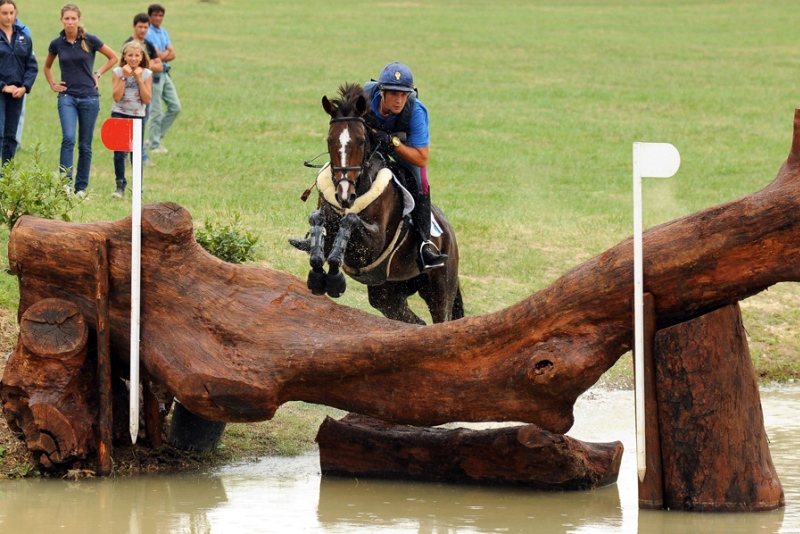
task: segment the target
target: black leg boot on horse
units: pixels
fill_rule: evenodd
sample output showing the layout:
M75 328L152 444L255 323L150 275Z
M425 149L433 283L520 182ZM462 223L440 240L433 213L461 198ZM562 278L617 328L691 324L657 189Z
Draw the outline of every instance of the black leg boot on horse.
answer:
M420 258L423 271L444 266L448 258L447 254L442 254L431 240L431 206L430 195L420 192L414 192L415 207L411 215L420 240Z

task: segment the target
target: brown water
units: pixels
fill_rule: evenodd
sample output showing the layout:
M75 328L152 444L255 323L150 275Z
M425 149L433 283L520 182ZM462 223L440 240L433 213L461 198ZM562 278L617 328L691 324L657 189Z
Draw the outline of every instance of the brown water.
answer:
M207 473L71 482L60 480L25 480L0 483L0 533L119 533L142 534L179 533L421 533L562 532L566 533L627 532L659 533L674 532L766 533L800 532L800 404L800 386L761 390L772 455L786 494L787 508L773 512L741 514L704 514L637 510L633 392L588 392L576 407L576 425L569 435L589 441L621 440L627 446L618 483L595 491L548 493L517 489L328 478L320 476L316 454L295 458L273 458L221 468Z

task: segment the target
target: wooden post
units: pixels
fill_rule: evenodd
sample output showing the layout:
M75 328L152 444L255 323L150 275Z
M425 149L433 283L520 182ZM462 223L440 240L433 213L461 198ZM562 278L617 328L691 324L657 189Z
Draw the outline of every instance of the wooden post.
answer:
M78 459L83 459L93 450L96 439L94 424L97 407L96 384L96 367L87 356L88 328L79 308L73 302L51 298L42 300L32 305L21 315L18 345L7 363L0 387L0 402L9 427L24 438L35 462L46 469Z
M653 295L649 293L644 293L644 355L644 380L645 415L646 425L645 429L646 471L644 480L638 482L639 507L643 509L663 509L663 482L661 449L659 433L658 413L654 359L654 346L656 327L655 304Z
M658 386L658 405L664 477L664 504L668 509L694 511L765 511L784 506L784 493L770 456L757 383L748 348L739 304L724 307L696 319L658 331L655 341L655 357Z
M97 311L96 323L97 337L97 372L99 405L98 414L98 423L97 474L101 476L108 476L112 473L113 435L113 400L111 386L112 375L111 370L109 323L108 304L109 276L107 245L104 239L98 242L95 248L96 305Z
M142 382L144 413L146 435L152 447L157 448L162 447L163 443L161 432L161 418L159 412L159 401L152 391L148 380L145 376Z

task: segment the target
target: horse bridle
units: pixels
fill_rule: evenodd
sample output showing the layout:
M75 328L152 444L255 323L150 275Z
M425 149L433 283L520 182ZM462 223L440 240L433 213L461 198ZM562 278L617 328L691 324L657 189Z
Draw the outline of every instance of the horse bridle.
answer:
M333 165L331 157L331 168L332 178L335 188L342 182L349 182L355 189L369 159L366 152L367 134L365 134L363 142L362 159L361 164L357 166L337 166ZM360 122L367 128L366 121L361 117L349 117L344 117L332 118L328 124L333 124L337 122ZM355 181L348 178L346 173L352 171L358 171ZM342 178L336 180L336 175L337 171L341 172Z

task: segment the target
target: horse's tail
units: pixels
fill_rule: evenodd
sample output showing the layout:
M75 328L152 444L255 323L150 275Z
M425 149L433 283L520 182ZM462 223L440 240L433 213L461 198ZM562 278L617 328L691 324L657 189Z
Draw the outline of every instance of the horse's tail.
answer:
M451 312L451 320L455 320L463 318L465 316L465 312L461 289L459 283Z

